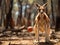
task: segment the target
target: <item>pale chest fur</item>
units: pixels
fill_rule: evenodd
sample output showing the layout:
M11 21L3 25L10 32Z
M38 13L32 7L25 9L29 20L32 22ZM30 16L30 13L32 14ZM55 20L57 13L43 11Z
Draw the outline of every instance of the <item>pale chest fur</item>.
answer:
M35 23L36 23L41 26L46 24L46 16L44 14L40 15L42 14L38 14L35 19Z

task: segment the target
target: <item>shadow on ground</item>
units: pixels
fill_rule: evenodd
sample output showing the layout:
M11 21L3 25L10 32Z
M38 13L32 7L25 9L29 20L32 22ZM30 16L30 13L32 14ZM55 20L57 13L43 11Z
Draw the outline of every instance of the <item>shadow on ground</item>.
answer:
M41 45L54 45L54 43L50 42L49 43L45 42L42 42L38 44Z

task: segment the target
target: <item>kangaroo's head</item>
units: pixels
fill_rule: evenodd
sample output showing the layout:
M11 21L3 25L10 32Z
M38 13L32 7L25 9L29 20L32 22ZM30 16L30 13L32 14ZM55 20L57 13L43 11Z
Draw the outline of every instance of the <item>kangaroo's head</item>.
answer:
M45 10L47 3L45 3L45 4L41 6L42 5L36 4L36 8L37 7L39 13L44 14L42 13L46 11Z

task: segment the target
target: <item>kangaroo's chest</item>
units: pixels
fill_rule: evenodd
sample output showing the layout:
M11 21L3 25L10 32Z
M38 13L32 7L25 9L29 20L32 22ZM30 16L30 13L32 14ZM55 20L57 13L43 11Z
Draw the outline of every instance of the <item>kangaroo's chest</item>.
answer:
M38 24L42 25L46 23L46 16L42 14L43 15L39 15L37 18L38 22Z

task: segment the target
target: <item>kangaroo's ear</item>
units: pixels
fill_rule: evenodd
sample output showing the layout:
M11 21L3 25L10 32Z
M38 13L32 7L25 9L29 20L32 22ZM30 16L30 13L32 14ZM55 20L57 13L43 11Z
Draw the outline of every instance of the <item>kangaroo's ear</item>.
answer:
M40 5L36 3L35 6L40 7Z
M46 3L42 6L46 7L47 5L47 3Z

